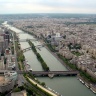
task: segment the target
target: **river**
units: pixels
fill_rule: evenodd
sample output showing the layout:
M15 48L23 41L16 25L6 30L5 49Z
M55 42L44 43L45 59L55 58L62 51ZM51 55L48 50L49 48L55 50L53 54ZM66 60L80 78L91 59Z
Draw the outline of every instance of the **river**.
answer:
M52 79L51 79L47 77L38 77L36 78L42 82L45 82L47 86L55 90L55 92L57 92L61 94L63 95L61 96L96 96L93 92L84 85L78 80L77 81L77 77L55 77ZM68 70L55 58L57 57L54 57L45 47L41 47L43 48L40 48L40 51L37 47L37 50L41 55L44 60L49 67L51 71L63 71ZM24 52L24 55L25 57L28 61L33 71L43 71L43 70L40 63L37 59L35 55L32 50L31 50ZM11 26L7 25L6 26L12 30L17 33L21 33L22 34L18 34L20 39L34 39L34 37L30 35L25 33L23 35L23 31ZM20 42L21 46L22 49L26 48L30 47L29 46L28 42ZM31 41L33 42L35 46L39 44L39 45L42 44L38 41Z

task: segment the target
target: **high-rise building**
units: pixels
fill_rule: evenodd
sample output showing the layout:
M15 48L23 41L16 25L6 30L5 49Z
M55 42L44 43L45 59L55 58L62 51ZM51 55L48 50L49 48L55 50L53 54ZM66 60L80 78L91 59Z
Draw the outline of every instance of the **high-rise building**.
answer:
M1 29L0 30L0 58L2 54L3 55L4 55L5 49L8 48L8 47L10 40L9 32L7 30Z

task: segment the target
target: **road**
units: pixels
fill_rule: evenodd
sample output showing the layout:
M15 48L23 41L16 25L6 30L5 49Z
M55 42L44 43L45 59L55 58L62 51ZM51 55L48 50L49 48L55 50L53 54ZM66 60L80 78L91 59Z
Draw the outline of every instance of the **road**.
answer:
M13 41L14 51L14 55L13 55L15 58L15 62L16 70L17 72L19 70L18 66L17 57L15 45L14 33L12 33L13 37Z
M40 96L48 96L46 95L35 87L29 83L25 83L30 87L34 89L34 90L40 94L42 95Z

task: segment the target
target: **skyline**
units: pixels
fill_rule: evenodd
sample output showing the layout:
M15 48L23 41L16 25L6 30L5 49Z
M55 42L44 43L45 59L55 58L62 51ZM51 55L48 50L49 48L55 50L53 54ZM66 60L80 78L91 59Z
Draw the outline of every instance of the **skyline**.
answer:
M47 1L43 0L33 0L35 1L29 0L0 0L0 14L18 14L22 13L20 14L27 13L73 13L80 14L78 13L87 14L96 14L96 0L45 0Z

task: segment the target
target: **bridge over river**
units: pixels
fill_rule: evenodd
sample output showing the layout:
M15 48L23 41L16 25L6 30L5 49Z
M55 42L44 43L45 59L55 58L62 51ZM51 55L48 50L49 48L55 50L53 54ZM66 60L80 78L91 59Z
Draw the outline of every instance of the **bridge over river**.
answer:
M19 42L26 42L30 40L33 41L37 41L37 39L19 39Z
M31 47L29 47L24 49L23 48L23 52L25 52L29 50L32 50ZM40 51L40 48L44 47L44 45L38 45L34 47L38 48Z
M51 77L56 76L76 76L78 73L78 71L19 71L16 73L21 74L30 72L32 75L37 76L42 76L40 77L44 76L49 76L49 77L53 76Z

